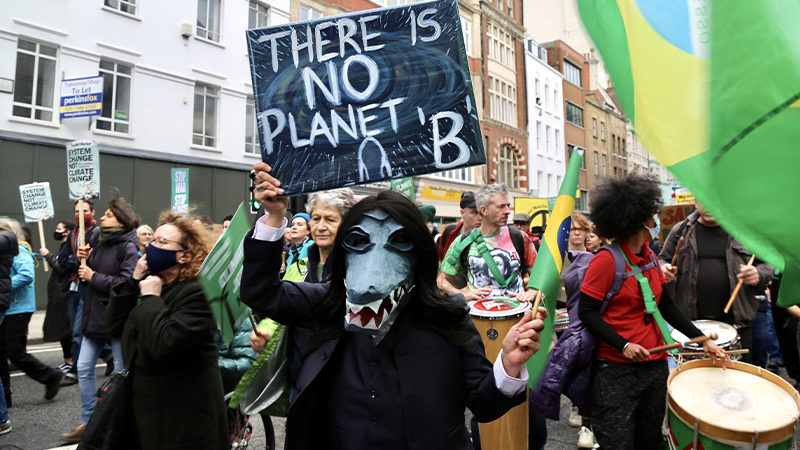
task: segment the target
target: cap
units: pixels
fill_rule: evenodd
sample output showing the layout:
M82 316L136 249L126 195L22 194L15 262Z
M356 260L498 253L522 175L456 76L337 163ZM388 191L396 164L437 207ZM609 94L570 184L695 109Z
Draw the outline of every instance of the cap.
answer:
M290 226L294 219L299 217L304 219L308 223L310 223L311 218L310 217L307 213L300 212L302 213L298 213L293 216L290 222Z
M518 213L513 217L513 221L516 222L522 222L527 223L531 221L531 217L528 215L524 213Z
M460 209L464 209L468 207L476 207L476 203L475 196L473 192L463 192L460 202Z
M533 234L543 234L545 230L544 227L540 226L533 226L532 228L531 226L530 232Z
M431 223L435 221L436 210L435 206L431 205L421 205L419 209L427 223Z

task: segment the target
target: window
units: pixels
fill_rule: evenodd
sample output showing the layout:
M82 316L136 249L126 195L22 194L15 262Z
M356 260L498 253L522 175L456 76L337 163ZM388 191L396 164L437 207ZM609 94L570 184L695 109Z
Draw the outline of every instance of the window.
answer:
M553 93L553 104L555 113L558 117L559 110L560 110L559 106L558 95L558 90L554 88Z
M471 55L471 22L463 16L460 17L461 20L463 36L467 55Z
M614 167L614 176L617 176L617 167Z
M508 13L512 18L514 17L513 10L513 1L515 0L507 0L508 9Z
M627 157L627 153L625 141L623 138L621 148L623 157Z
M548 192L549 194L557 192L554 185L553 184L553 179L552 174L548 174L547 177L547 186Z
M549 109L550 105L549 96L549 85L546 81L545 85L544 96L545 96L544 103L546 109Z
M593 137L596 138L597 138L597 122L595 118L593 118L592 121L592 127Z
M566 120L567 122L580 127L583 127L583 109L573 103L567 102L566 105Z
M195 85L194 109L193 126L193 144L208 147L215 147L216 139L216 118L218 98L218 89L202 85Z
M431 174L433 177L457 181L469 182L473 182L473 167L469 167L467 168L463 168Z
M246 101L246 120L245 143L245 153L256 154L260 154L260 137L258 132L257 117L256 115L254 99L249 96Z
M221 0L198 0L197 22L196 31L198 37L207 39L218 43L220 39L220 22Z
M540 97L541 99L540 91L539 78L535 79L535 93L536 101L537 105L541 106L541 102Z
M502 145L498 150L497 161L498 182L506 184L508 188L519 188L519 167L513 149L506 145Z
M97 120L96 129L125 133L129 133L131 86L131 77L132 67L107 61L101 60L99 67L99 74L103 75L103 97L102 114Z
M551 153L550 139L551 133L551 128L550 126L546 126L545 139L546 139L545 144L545 150L548 155Z
M564 63L564 74L565 80L579 87L582 87L581 80L581 69L577 66L565 60Z
M607 155L605 154L603 154L603 176L607 176Z
M580 188L580 197L576 199L575 208L573 209L584 211L588 210L588 191Z
M323 17L323 13L313 8L301 4L300 9L300 20L306 20L315 19Z
M571 158L572 155L574 150L581 149L571 144L568 144L568 153ZM585 157L581 158L581 163L580 168L584 170L586 170L585 159L586 161L585 154L584 152L584 156Z
M556 158L558 160L560 160L560 130L556 129L555 132L555 141L554 146Z
M104 0L104 5L111 8L128 14L135 15L136 5L135 7L136 0Z
M556 180L556 190L560 190L562 183L562 179L563 177L559 175L557 175Z
M55 90L55 76L57 48L30 41L18 39L17 56L12 115L38 120L53 122L53 106Z
M501 29L496 26L490 25L488 27L488 56L511 68L515 68L515 58L514 41L510 34L506 33Z
M496 78L489 77L489 89L490 117L501 122L514 127L517 125L516 96L516 88L510 84Z
M542 123L537 121L536 126L536 141L537 151L541 154L543 149L542 144Z
M605 129L604 122L601 122L600 124L601 136L601 140L605 141Z
M616 137L613 133L612 136L612 153L614 154L618 153L616 151Z
M269 7L254 1L249 1L249 10L248 27L249 29L265 27L269 25Z
M595 151L594 154L594 174L597 175L599 174L599 169L598 165L599 156L597 151Z

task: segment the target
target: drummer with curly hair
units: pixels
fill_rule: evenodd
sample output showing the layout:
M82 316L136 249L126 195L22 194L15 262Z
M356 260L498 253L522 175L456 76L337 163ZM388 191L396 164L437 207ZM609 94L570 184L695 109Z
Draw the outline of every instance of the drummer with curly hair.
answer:
M600 251L589 264L581 289L579 317L589 331L599 338L592 369L592 403L593 431L600 447L624 450L662 448L661 425L664 418L668 373L667 352L650 354L647 349L664 345L663 332L658 324L662 318L691 339L703 335L677 306L663 286L666 282L655 255L649 248L649 241L657 236L659 226L657 220L661 198L661 189L657 181L647 176L633 174L628 176L605 179L596 189L590 203L591 216L600 233L614 241L624 254L626 274L618 293L610 299L604 311L601 307L615 277L614 257L611 251ZM724 366L730 359L712 340L706 340L702 347L713 359L722 358Z

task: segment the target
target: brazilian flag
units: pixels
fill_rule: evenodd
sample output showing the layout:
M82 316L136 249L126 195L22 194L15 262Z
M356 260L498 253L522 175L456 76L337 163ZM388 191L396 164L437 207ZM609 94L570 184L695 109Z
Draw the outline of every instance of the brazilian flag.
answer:
M605 63L624 111L631 120L637 134L655 156L688 187L723 227L760 258L785 273L778 303L784 307L800 302L800 256L793 238L799 218L796 196L800 190L800 22L800 0L712 0L684 0L577 0L581 17Z
M576 199L581 162L583 158L583 150L578 150L571 154L565 176L553 209L548 220L549 224L546 230L529 279L528 287L542 292L544 299L542 303L546 308L548 313L541 336L540 350L527 362L529 377L528 386L535 389L547 365L552 338L560 276L568 247L568 241Z

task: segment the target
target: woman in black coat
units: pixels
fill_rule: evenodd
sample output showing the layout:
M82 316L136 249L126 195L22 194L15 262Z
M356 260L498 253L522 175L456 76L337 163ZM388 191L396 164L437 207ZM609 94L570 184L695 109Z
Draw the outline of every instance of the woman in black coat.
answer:
M179 450L199 449L218 450L230 448L221 376L217 365L218 351L214 338L217 324L197 279L200 267L208 252L203 225L166 211L161 217L145 256L139 259L132 276L112 289L110 302L106 311L106 330L111 337L122 337L122 352L130 370L131 393L139 448L150 450L160 449Z
M59 252L51 252L46 248L40 248L39 252L50 265L52 272L47 284L48 298L46 313L43 325L43 342L61 342L64 364L58 367L65 372L69 370L73 364L72 335L69 319L67 294L61 290L65 271L58 262L60 250L65 244L68 233L77 227L73 222L59 222L52 237L60 243Z

